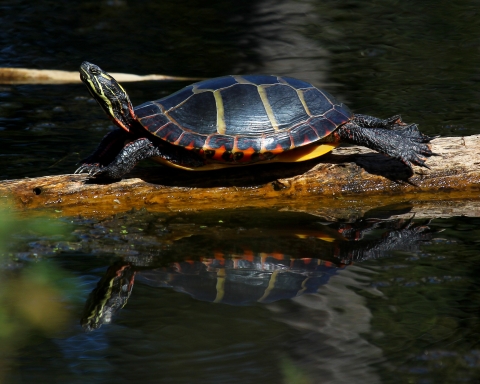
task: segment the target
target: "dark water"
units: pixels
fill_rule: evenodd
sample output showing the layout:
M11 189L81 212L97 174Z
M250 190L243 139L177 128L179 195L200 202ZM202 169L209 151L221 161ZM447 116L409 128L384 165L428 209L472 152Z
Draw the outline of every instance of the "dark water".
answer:
M5 382L57 381L62 382L226 382L310 383L325 382L477 382L480 353L479 344L478 281L480 218L460 218L421 220L363 218L352 223L326 222L305 213L236 210L212 214L184 214L162 215L138 211L99 221L80 219L15 219L13 224L2 226L3 249L2 316L2 364ZM406 211L405 207L391 212L397 215Z
M0 382L86 382L303 383L476 382L480 380L479 311L478 280L480 220L477 216L408 221L371 217L353 223L331 222L305 214L237 210L218 214L161 216L139 211L95 222L77 218L21 220L1 212L0 243L4 278L0 286ZM54 2L0 1L0 66L74 70L86 59L111 72L211 77L229 74L262 73L294 76L323 87L348 104L354 112L386 117L400 112L405 121L418 123L424 133L455 136L479 134L480 49L479 2L309 1L141 1L100 1ZM0 85L0 179L71 173L79 160L91 152L112 125L81 84L64 85ZM180 82L125 84L134 105L164 96L185 85ZM79 321L86 316L104 325L85 333ZM91 308L85 312L86 300L102 278L104 282Z

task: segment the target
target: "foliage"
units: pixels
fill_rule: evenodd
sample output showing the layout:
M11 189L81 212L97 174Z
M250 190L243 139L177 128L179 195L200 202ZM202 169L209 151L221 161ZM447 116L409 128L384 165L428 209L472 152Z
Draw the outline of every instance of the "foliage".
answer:
M0 213L0 264L2 276L0 283L0 368L5 366L18 349L26 345L34 334L44 334L52 336L62 330L69 319L68 302L74 289L69 282L68 275L51 261L42 259L42 254L35 254L33 258L22 259L22 254L14 251L19 248L26 239L32 240L36 238L61 236L65 229L45 218L37 219L20 218L12 212L4 209Z

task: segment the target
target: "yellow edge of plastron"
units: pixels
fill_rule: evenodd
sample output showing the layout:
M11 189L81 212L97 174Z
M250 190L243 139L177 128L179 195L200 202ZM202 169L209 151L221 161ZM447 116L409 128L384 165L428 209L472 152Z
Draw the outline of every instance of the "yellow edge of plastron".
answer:
M303 234L296 234L295 236L298 238L303 239L307 239L311 237L314 237L323 241L330 242L334 242L335 240L335 238L326 235L324 236L313 236L310 234L307 235Z
M288 151L281 153L271 160L273 162L299 162L309 160L323 155L333 150L333 149L339 145L336 143L328 143L326 144L314 145L309 145L301 147Z
M333 150L339 144L335 143L328 143L326 144L314 145L309 145L301 147L281 153L271 160L264 161L260 161L256 163L247 163L243 164L239 163L235 164L229 163L208 163L204 166L193 168L174 164L160 157L153 157L152 159L165 165L176 168L192 171L205 171L237 166L244 166L282 162L300 162L309 160L323 155Z

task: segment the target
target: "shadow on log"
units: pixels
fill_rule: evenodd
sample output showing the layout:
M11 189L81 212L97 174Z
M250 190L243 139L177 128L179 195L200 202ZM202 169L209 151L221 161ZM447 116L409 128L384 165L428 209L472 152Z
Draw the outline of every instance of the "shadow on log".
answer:
M304 211L327 218L357 218L366 211L379 206L409 202L414 204L417 217L425 216L432 217L459 215L480 216L480 135L465 137L447 137L433 140L432 149L437 155L426 161L431 169L415 167L413 175L401 162L360 147L340 147L328 155L302 163L265 164L203 172L191 172L153 165L137 169L125 179L119 182L101 183L84 175L71 175L49 176L30 179L0 181L0 198L20 210L46 208L51 208L60 215L106 216L128 210L145 208L152 211L163 212L197 211L245 207Z

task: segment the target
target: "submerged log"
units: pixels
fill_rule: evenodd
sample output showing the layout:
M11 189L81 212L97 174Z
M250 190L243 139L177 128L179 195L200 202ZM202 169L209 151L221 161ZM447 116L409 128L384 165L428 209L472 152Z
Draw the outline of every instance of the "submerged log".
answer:
M146 167L139 167L123 181L104 183L83 175L64 175L5 181L0 182L0 201L12 203L18 209L51 208L60 215L104 216L129 210L145 208L149 210L165 212L196 211L245 207L264 208L304 211L327 218L357 218L368 210L384 206L410 203L419 216L433 217L459 215L480 216L480 135L465 137L446 137L433 140L432 149L437 155L428 159L430 169L414 167L414 174L400 162L362 147L342 147L325 156L301 163L267 164L245 167L234 167L216 171L198 172L185 171L154 165Z

